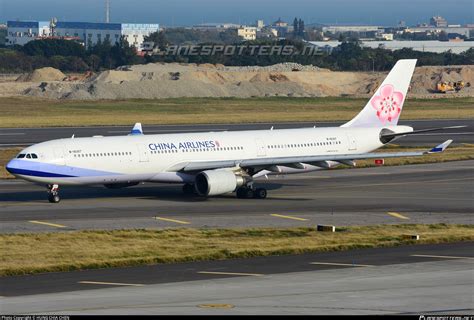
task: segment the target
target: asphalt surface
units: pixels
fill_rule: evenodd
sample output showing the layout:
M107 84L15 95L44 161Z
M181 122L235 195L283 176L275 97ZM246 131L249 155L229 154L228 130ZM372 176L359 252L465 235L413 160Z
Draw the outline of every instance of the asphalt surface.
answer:
M135 267L103 269L56 273L47 273L24 276L0 277L0 296L18 296L59 292L63 292L114 287L120 284L144 285L225 278L248 276L258 277L264 275L332 269L377 266L414 263L444 260L448 257L467 257L474 260L474 242L469 242L433 245L416 245L387 248L363 249L335 252L263 257L214 261L209 261L175 264L163 264Z
M250 259L149 266L133 268L98 270L64 273L43 274L31 276L0 278L1 297L0 306L3 314L209 314L370 314L472 314L474 310L472 291L474 284L474 243L455 243L451 244L405 246L393 248L356 250L341 252L256 258Z
M26 182L11 180L0 181L0 232L48 232L90 229L112 229L190 227L271 227L312 226L316 224L347 225L363 225L395 223L449 223L472 224L474 220L474 160L443 163L341 170L324 170L310 174L282 176L259 180L257 185L266 187L269 191L268 199L238 199L232 194L207 199L183 196L180 185L149 184L118 190L111 190L99 187L63 187L60 191L62 201L58 204L47 203L46 189Z
M0 147L27 146L37 143L55 139L68 138L74 135L77 137L88 137L96 135L110 136L125 135L129 133L133 125L128 126L83 127L62 127L40 128L0 128ZM462 119L460 120L424 120L400 121L399 125L409 125L418 130L422 129L453 126L467 125L467 128L456 129L439 132L432 132L404 138L396 141L397 144L408 146L436 145L448 139L453 139L455 144L466 143L474 143L474 119ZM269 123L251 124L215 124L193 125L147 125L143 126L145 134L157 134L176 133L181 132L186 133L197 132L235 130L259 130L268 129L273 126L275 129L292 128L311 127L315 126L322 127L339 126L344 122L313 122L309 123L281 123L273 124Z

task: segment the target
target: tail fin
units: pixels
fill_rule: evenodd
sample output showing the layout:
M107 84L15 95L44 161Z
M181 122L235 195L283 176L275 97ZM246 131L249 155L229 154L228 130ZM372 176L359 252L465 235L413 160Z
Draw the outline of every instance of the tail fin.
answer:
M365 107L357 116L347 123L341 127L381 127L389 125L397 125L403 106L405 99L415 67L417 59L411 59L409 60L399 60L392 69L386 78L369 101Z

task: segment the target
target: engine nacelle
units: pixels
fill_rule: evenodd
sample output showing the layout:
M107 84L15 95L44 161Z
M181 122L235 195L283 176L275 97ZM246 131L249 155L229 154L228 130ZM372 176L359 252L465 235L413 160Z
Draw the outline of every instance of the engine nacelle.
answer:
M198 195L203 196L210 196L219 195L232 192L238 188L246 183L246 179L242 176L238 176L233 172L229 170L210 170L201 172L196 176L195 181L195 188Z

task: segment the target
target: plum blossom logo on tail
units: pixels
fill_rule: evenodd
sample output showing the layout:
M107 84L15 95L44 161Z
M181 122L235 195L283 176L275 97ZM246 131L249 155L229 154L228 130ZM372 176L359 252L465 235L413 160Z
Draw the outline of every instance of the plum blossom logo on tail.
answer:
M403 103L404 97L403 93L395 91L393 85L388 84L381 87L379 95L373 97L371 103L374 109L377 110L377 116L382 123L391 122L397 119L401 112L401 108Z

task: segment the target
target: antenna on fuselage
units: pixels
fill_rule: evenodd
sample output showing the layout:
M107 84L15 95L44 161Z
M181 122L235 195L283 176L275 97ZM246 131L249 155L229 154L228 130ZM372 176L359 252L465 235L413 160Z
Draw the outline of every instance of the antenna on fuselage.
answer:
M72 139L74 139L75 138L75 134L73 134L71 138Z

